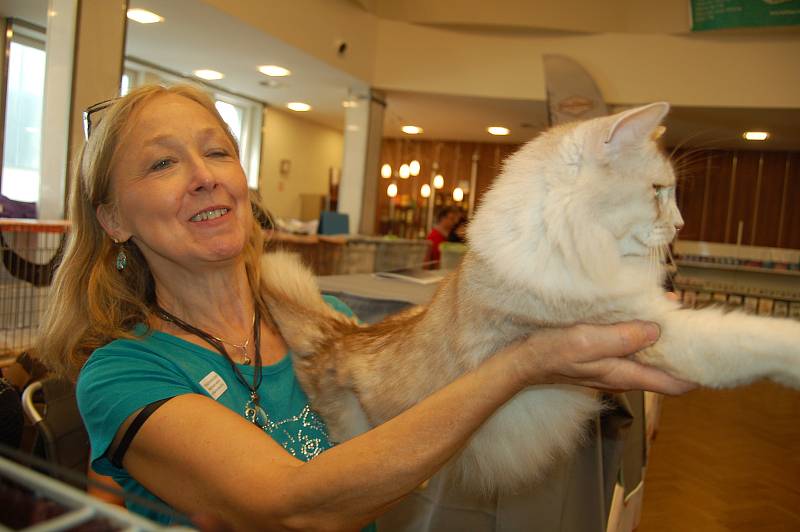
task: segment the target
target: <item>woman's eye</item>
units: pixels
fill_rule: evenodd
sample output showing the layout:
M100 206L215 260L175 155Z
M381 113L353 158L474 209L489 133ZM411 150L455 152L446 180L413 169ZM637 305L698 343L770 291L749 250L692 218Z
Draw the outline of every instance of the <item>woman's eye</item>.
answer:
M171 165L172 161L169 159L161 159L156 162L151 166L151 170L155 171L162 170L169 167Z
M220 150L214 150L210 151L208 155L214 157L224 157L228 156L228 152L224 150L218 149Z

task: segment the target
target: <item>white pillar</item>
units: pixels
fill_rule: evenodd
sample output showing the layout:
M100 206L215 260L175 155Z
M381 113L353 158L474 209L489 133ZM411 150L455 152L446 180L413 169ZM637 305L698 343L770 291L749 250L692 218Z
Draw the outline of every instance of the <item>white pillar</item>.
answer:
M339 191L338 212L348 214L350 233L374 234L378 166L383 124L383 110L385 106L380 95L373 92L370 96L357 99L358 105L347 108L345 114L344 149L341 181Z
M44 102L42 120L41 176L38 215L40 219L64 219L66 180L69 153L68 146L69 140L75 30L76 32L78 0L50 0L48 6Z
M43 118L40 198L38 207L40 219L64 219L66 192L71 166L83 144L82 112L89 105L118 95L124 58L127 0L49 0L47 27L46 65Z

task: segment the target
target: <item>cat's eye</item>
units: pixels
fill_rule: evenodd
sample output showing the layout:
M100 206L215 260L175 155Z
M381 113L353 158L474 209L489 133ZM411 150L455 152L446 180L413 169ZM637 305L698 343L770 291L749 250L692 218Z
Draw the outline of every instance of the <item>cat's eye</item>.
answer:
M658 198L662 197L667 189L667 187L660 185L653 184L653 188L654 192L654 196Z

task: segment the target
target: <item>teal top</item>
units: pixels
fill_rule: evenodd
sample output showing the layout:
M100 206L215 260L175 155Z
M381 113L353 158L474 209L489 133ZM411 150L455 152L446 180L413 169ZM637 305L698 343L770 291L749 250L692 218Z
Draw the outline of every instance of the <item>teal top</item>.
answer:
M148 330L143 324L133 329L137 339L118 339L94 351L80 372L76 392L78 405L90 438L92 468L99 474L112 477L125 491L151 501L161 501L123 469L114 467L106 453L119 428L128 417L150 403L184 394L199 394L209 396L244 418L250 391L239 382L228 361L218 353L166 333ZM301 388L294 373L291 356L287 355L277 363L262 367L262 381L258 391L261 409L258 416L258 425L288 452L300 460L308 461L332 446L325 424L310 407L307 396ZM129 501L129 509L160 523L171 524L175 518ZM344 303L333 297L325 296L326 301L334 308L349 316L354 314ZM252 382L255 367L239 364L238 368L247 382Z

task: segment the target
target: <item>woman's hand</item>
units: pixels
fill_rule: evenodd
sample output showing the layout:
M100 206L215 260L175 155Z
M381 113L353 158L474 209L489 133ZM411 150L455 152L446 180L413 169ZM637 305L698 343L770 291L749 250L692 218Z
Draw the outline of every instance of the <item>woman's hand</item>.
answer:
M632 359L631 355L654 344L659 339L660 331L656 323L633 321L611 325L595 325L581 324L561 329L543 329L530 336L521 346L518 361L521 371L529 384L561 383L584 386L612 391L639 389L673 395L684 393L696 387L695 384L680 380L657 368L642 364Z

